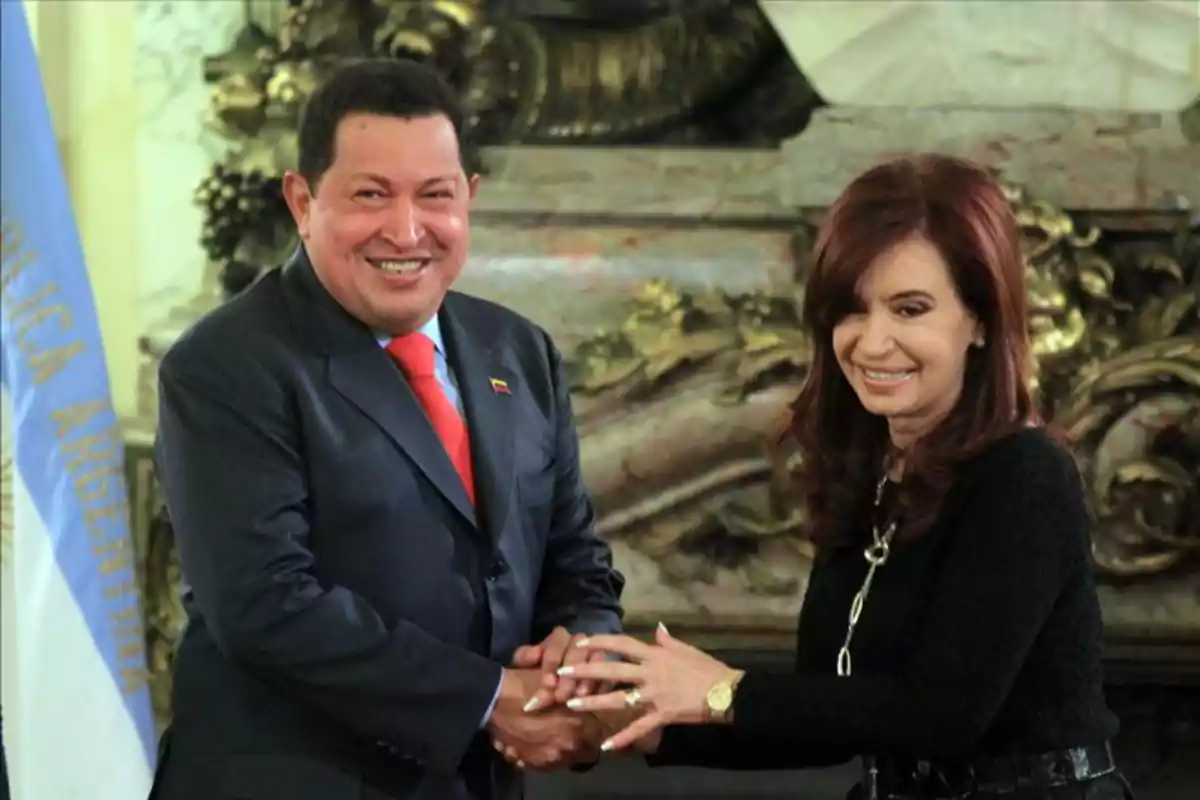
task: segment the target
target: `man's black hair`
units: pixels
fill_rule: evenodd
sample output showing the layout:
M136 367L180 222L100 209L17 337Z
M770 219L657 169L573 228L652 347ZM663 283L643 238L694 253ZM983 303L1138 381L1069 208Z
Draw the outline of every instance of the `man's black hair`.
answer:
M334 161L337 128L343 119L354 114L367 114L407 119L444 114L453 126L462 149L464 112L455 90L432 68L412 60L372 59L351 62L336 69L309 96L300 115L298 134L298 170L314 189L322 176Z

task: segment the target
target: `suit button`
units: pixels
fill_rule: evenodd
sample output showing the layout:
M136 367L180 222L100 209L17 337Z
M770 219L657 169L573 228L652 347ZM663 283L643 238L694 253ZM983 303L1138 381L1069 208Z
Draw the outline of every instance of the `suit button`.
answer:
M508 572L509 568L508 564L502 557L498 557L493 563L490 571L488 575L488 580L493 582Z

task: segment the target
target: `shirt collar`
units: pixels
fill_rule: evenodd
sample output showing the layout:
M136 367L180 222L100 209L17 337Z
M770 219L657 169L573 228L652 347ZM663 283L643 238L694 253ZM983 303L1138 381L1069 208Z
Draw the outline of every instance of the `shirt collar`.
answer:
M420 328L420 332L427 336L434 344L436 352L445 355L443 339L440 327L438 314L436 314L424 325Z
M439 317L436 312L433 317L419 329L419 332L425 335L433 342L436 352L445 357L445 351L444 344L439 322ZM391 341L393 337L389 334L377 333L376 338L381 347L386 347Z

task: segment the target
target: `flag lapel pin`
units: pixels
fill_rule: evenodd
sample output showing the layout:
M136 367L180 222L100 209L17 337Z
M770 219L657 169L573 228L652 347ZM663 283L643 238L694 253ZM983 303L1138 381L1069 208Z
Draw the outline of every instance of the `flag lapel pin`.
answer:
M510 389L507 383L503 380L494 377L489 379L494 393L505 395L511 395Z

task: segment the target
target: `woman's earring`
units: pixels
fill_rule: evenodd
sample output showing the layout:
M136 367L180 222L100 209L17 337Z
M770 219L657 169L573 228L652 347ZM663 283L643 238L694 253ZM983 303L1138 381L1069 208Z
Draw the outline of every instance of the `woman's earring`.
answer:
M982 334L975 337L972 342L972 345L977 348L983 348L985 344L985 340Z

